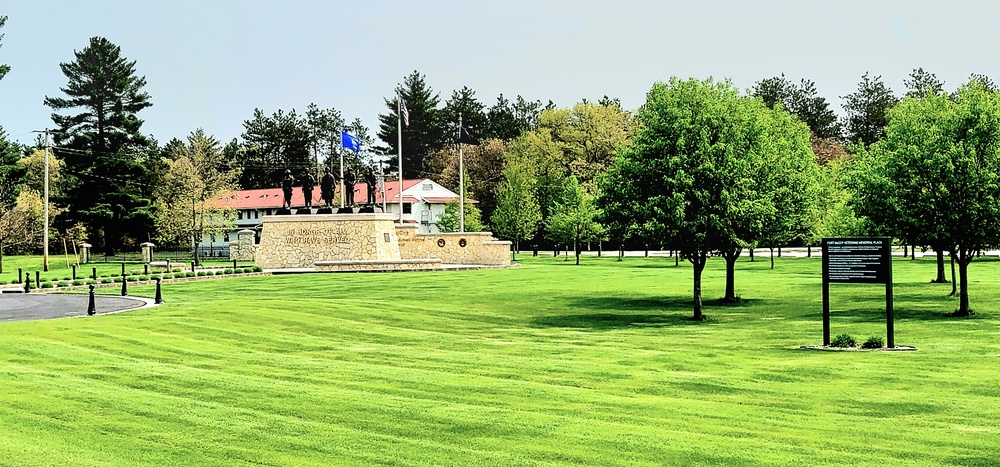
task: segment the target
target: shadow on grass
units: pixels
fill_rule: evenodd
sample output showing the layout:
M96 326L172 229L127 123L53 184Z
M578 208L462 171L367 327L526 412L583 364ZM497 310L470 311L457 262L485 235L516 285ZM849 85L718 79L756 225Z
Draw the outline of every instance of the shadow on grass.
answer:
M582 310L593 310L595 313L584 313L544 316L533 319L532 324L539 327L556 327L606 330L633 327L662 327L674 325L694 325L714 322L711 318L700 321L692 320L692 301L687 298L675 297L655 298L588 297L571 300L567 308Z
M893 315L895 321L915 320L928 321L957 321L983 318L978 314L970 316L953 316L956 308L947 306L931 306L915 308L894 306ZM885 309L876 307L857 307L847 309L831 310L833 315L839 319L847 318L855 322L885 322Z

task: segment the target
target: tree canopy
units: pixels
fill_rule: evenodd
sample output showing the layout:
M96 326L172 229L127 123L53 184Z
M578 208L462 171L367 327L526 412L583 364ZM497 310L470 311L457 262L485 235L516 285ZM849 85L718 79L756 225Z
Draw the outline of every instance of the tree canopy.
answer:
M617 205L632 210L628 214L637 230L667 242L693 265L694 319L702 319L701 274L710 252L722 252L730 265L740 249L761 239L766 234L777 235L778 231L765 230L765 226L776 224L785 229L800 229L796 218L783 210L795 206L797 184L809 181L808 167L812 157L806 127L784 112L766 108L759 100L742 97L729 82L672 79L667 83L656 83L648 93L646 102L636 116L637 128L631 145L623 147L604 184L610 194L633 197L634 201Z
M968 315L971 311L969 305L967 268L977 252L1000 245L1000 106L1000 95L984 88L980 82L974 80L961 87L953 97L941 94L926 94L922 99L907 99L890 111L884 139L863 153L854 171L852 182L852 203L858 213L867 219L877 231L921 245L944 245L953 253L960 268L960 305L957 315Z
M860 143L866 147L874 143L882 136L884 128L887 122L887 112L898 102L897 98L879 76L872 77L869 73L865 73L855 92L842 97L845 101L844 108L847 114L844 126L847 140L852 143Z

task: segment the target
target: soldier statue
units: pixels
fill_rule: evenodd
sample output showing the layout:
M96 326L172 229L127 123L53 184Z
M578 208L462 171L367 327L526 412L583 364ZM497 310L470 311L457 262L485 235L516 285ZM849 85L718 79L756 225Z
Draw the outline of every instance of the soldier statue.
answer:
M355 204L354 197L354 188L356 181L355 175L349 167L344 175L344 184L345 194L346 198L345 203L346 206L351 206Z
M284 177L282 181L282 189L284 197L283 204L283 208L291 208L292 200L292 192L295 179L292 175L290 170L286 169Z
M374 205L376 201L376 177L374 171L372 167L367 167L364 174L365 181L367 185L367 204Z
M314 188L316 182L314 178L308 171L303 180L302 186L302 190L304 198L305 208L309 210L312 206L312 196Z
M333 202L336 182L335 176L331 174L330 170L328 168L321 180L321 196L325 207L331 207Z

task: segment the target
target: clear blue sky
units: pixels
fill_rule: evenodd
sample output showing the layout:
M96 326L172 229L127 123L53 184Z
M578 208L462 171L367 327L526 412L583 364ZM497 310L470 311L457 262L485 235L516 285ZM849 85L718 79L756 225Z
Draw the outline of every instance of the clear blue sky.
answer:
M53 125L42 99L67 83L57 65L73 60L73 51L84 48L91 36L103 36L116 43L147 79L154 106L140 113L144 131L164 143L200 127L224 141L238 136L253 110L304 109L309 102L339 109L347 119L360 118L375 132L378 114L386 111L383 100L410 71L419 70L444 100L455 89L469 85L488 106L500 92L569 106L583 98L618 97L627 108L639 107L652 83L674 76L729 78L743 90L758 80L784 73L791 79L810 78L842 114L840 97L853 91L865 71L880 75L900 94L904 78L917 66L937 74L951 90L977 71L1000 81L1000 3L987 1L634 1L348 1L96 0L84 1L16 0L0 4L0 15L8 15L0 56L13 69L0 83L0 124L15 141L32 142L30 131Z

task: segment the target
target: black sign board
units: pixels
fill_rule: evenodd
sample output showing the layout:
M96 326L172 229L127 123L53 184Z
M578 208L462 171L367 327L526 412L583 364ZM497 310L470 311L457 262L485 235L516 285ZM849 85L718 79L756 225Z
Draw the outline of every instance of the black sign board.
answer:
M822 240L822 251L824 280L829 282L846 283L880 283L884 284L891 280L891 266L890 243L889 238L828 238Z
M822 243L823 329L824 345L830 346L830 322L829 283L876 283L885 284L886 296L887 347L894 348L894 327L892 297L891 239L887 237L875 238L823 238Z

